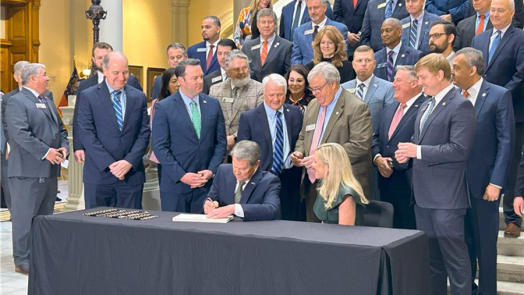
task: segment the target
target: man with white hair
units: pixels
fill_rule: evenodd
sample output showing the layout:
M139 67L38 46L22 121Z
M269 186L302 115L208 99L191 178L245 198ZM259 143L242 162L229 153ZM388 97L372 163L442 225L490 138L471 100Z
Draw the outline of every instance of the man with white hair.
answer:
M244 112L257 107L264 101L262 83L251 79L249 61L248 57L241 50L233 50L226 59L226 71L230 79L211 87L209 96L216 98L220 104L224 115L226 130L228 152L232 149L236 141L240 115Z
M270 74L263 79L264 103L254 109L244 112L240 118L238 133L238 141L247 140L255 141L261 148L261 161L259 169L271 172L280 177L282 184L282 188L280 193L282 209L282 220L304 220L305 209L299 195L301 169L293 166L289 156L294 151L296 142L302 127L303 116L298 106L291 106L284 103L287 91L287 80L279 74Z
M295 166L307 168L307 174L302 183L306 201L308 221L318 221L313 211L313 207L316 197L316 180L314 170L311 169L314 163L313 155L317 147L322 144L332 142L341 144L345 149L351 162L354 175L362 186L366 197L370 196L369 174L372 166L371 157L372 124L369 108L363 101L353 94L340 87L340 75L337 69L329 63L323 62L316 65L308 75L310 89L315 97L310 103L304 116L303 126L291 158Z
M20 77L23 88L7 102L6 112L7 127L10 139L11 150L8 169L8 179L12 194L11 205L11 211L13 231L13 253L16 273L28 274L29 268L31 221L37 215L49 215L53 213L55 199L57 192L57 178L60 172L60 164L67 158L69 145L67 138L67 133L53 101L42 95L47 91L49 79L46 74L45 66L41 64L28 64L23 67Z

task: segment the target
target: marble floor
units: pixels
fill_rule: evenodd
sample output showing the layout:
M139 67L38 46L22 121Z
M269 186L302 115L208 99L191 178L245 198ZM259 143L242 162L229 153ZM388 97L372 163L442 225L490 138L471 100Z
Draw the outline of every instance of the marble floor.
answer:
M23 275L15 272L12 256L12 225L10 221L0 222L0 295L26 295L28 286L28 276ZM60 192L58 196L63 201L65 201L67 194L67 181L60 181L58 186Z

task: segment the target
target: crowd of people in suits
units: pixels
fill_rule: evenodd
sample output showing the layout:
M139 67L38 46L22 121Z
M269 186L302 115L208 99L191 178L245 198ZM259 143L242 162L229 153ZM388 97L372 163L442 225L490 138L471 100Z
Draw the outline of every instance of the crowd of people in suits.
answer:
M524 128L524 41L522 0L335 0L333 8L327 0L294 0L283 8L279 23L270 0L255 0L240 13L233 39L220 39L221 20L213 15L202 19L202 42L189 46L174 42L165 49L169 68L154 80L150 108L137 78L129 74L127 57L102 41L93 45L92 56L96 71L78 87L73 126L73 151L69 151L67 134L48 91L45 65L18 62L13 69L19 87L2 98L2 132L10 147L10 153L2 146L2 187L11 193L8 205L12 211L15 270L28 273L30 220L37 214L52 214L60 164L73 152L76 161L84 164L84 190L86 209L101 206L141 208L145 177L143 157L151 146L150 159L158 168L161 205L163 211L205 213L212 219L235 215L246 220L287 220L362 225L362 208L374 201L386 201L394 206L393 227L424 230L428 237L431 269L431 294L446 294L448 277L452 294L496 294L496 270L499 203L503 194L507 237L520 236L524 188L522 148ZM475 283L478 264L479 280Z

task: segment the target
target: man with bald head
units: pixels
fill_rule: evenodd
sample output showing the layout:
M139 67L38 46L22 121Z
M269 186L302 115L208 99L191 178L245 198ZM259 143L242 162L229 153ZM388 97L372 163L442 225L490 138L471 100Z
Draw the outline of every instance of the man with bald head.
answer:
M394 78L396 66L403 65L414 65L422 56L422 52L411 47L409 47L409 44L405 44L401 41L402 33L402 26L400 20L393 18L389 18L383 21L381 29L381 36L383 44L385 47L375 53L375 57L377 64L374 71L374 75L382 79L392 82Z
M515 121L515 135L514 148L510 166L508 183L506 184L503 202L505 219L507 225L504 235L508 237L520 237L522 219L513 210L513 201L515 194L515 186L518 164L520 162L523 139L524 125L524 31L516 28L511 24L515 11L515 2L511 0L492 0L490 11L490 18L493 28L478 35L472 40L472 47L481 51L485 61L485 67L483 78L488 82L505 88L511 92Z
M128 61L125 54L114 51L107 54L103 61L103 68L105 81L82 92L82 99L78 107L78 122L79 128L76 132L85 148L84 183L86 208L105 206L141 209L143 184L145 180L145 173L142 158L149 143L150 133L145 94L127 84L129 76Z

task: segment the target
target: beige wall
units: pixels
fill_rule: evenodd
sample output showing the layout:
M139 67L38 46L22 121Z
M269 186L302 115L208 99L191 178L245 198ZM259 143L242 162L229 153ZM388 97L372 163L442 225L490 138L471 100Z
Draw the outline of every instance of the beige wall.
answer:
M189 8L188 27L188 46L202 41L201 33L201 22L204 17L210 15L214 15L220 18L222 25L222 31L231 32L232 35L233 0L191 0Z

